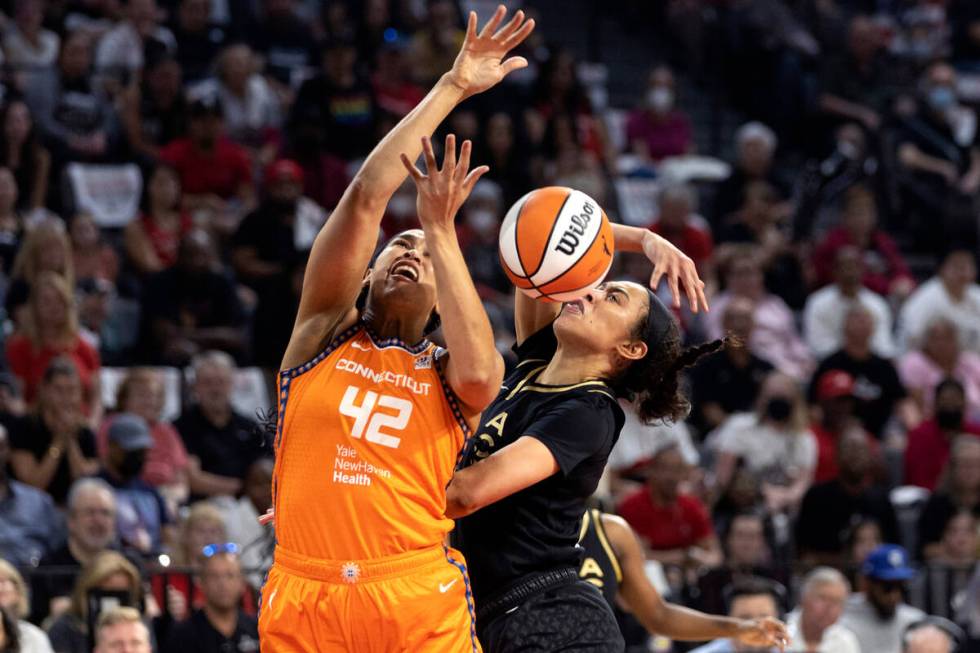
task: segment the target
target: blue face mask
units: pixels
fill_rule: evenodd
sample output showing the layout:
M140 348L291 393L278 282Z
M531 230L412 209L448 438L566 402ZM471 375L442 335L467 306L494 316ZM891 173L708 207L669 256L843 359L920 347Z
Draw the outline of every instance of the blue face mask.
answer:
M937 111L944 111L952 107L956 101L955 93L948 87L941 86L932 88L928 91L927 98L930 105Z

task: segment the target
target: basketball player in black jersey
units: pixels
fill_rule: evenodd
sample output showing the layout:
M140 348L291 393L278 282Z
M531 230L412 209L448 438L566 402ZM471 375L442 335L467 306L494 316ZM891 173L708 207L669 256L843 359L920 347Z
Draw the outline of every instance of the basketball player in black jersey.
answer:
M625 418L616 398L636 400L642 420L679 419L689 407L679 388L680 373L704 354L721 348L721 341L683 350L679 329L669 310L647 288L632 282L608 282L577 301L559 305L536 301L518 292L515 302L518 366L504 381L500 394L483 413L480 427L469 441L447 492L447 516L458 519L453 541L470 563L472 588L477 608L477 633L487 653L574 651L607 653L625 648L614 615L595 587L577 578L581 551L576 545L586 500L594 491ZM682 285L694 311L707 305L692 261L667 241L646 230L614 224L615 247L621 251L644 252L654 265L652 288L666 276L678 307ZM781 645L785 634L780 623L766 622L762 645Z
M701 641L725 638L736 640L750 646L769 641L770 627L765 620L746 620L710 615L663 601L662 597L646 575L644 551L636 535L626 521L620 517L593 509L586 512L583 517L579 543L585 553L578 577L598 587L608 604L614 607L618 596L620 601L648 632L681 641Z

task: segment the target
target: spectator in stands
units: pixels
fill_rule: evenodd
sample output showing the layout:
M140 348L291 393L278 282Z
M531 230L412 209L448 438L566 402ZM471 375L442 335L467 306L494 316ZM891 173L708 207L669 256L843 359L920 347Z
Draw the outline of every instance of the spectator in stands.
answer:
M971 72L980 69L980 7L969 0L953 0L949 7L949 22L953 29L952 39L953 59L957 66Z
M216 96L221 103L227 134L231 140L258 152L258 163L267 164L274 154L278 139L281 122L280 102L274 90L258 72L254 53L247 44L241 43L226 47L216 60L216 77L202 82L194 88L193 94Z
M160 152L160 159L177 169L184 195L184 207L193 213L196 221L224 233L232 231L240 219L254 203L251 163L247 152L224 135L222 106L215 97L209 96L192 101L188 110L189 127L187 135L169 143Z
M775 212L780 216L787 216L790 212L790 205L785 202L790 192L791 184L782 178L779 171L773 164L778 143L776 135L770 128L759 122L750 122L739 127L735 134L735 147L737 158L731 175L719 185L714 201L713 222L715 226L721 225L724 218L736 212L745 203L745 196L748 186L755 182L765 181L773 189L778 202Z
M175 548L172 552L172 563L179 567L188 569L195 573L199 572L206 558L204 552L206 546L226 542L228 538L225 523L222 515L214 505L202 501L191 505L180 526ZM205 602L198 577L184 575L170 577L156 576L152 579L153 595L156 601L162 605L166 602L169 614L176 621L182 621L195 609L200 608Z
M311 112L314 106L324 118L324 139L322 145L328 153L346 160L364 158L376 140L375 122L377 117L370 81L358 74L356 67L356 50L351 42L337 41L328 45L323 55L321 71L314 77L304 82L298 91L293 109L293 122L297 121L300 115Z
M713 243L710 231L702 218L694 213L696 206L696 194L691 186L684 184L666 187L662 190L658 199L659 210L657 220L650 226L651 230L671 242L694 261L702 278L711 278L709 265L713 251Z
M135 414L143 419L149 428L154 443L147 453L145 464L141 478L160 492L168 502L171 512L175 511L177 505L184 503L189 496L188 475L189 465L187 453L180 435L172 423L163 417L166 397L166 390L161 372L155 368L145 367L133 367L118 388L115 409L121 413ZM110 416L103 424L98 437L100 457L106 457L108 449L108 434L114 417Z
M885 297L892 296L903 300L916 286L907 265L893 239L884 231L878 228L878 209L874 195L866 186L852 186L845 192L842 214L842 224L828 232L813 254L813 263L819 285L830 284L835 278L837 254L842 247L854 247L858 249L862 263L861 283L871 291Z
M157 273L176 265L180 241L193 229L193 222L189 214L181 208L181 189L179 177L175 169L165 164L158 164L150 175L145 188L142 210L139 217L128 223L124 230L124 245L129 262L142 274Z
M73 590L70 608L47 627L53 649L58 653L88 653L91 649L93 635L88 624L94 624L99 616L91 613L92 607L101 605L103 597L114 599L114 604L134 608L140 605L142 597L141 581L138 570L118 552L106 551L99 554L83 568Z
M7 471L11 456L11 444L5 428L0 427L0 557L17 566L34 566L48 551L56 546L61 529L61 521L49 495L35 488L11 478Z
M717 427L733 413L750 411L755 404L761 386L765 378L772 369L772 365L757 356L749 347L754 329L754 306L750 300L742 297L735 297L725 305L721 320L721 325L723 332L737 338L743 346L727 348L706 360L691 370L692 414L690 420L706 432Z
M623 499L616 511L627 520L642 540L648 552L648 557L665 564L696 567L714 567L722 563L722 552L706 508L697 497L680 492L680 487L690 472L676 443L667 443L663 449L654 455L648 468L646 486Z
M95 440L83 412L83 389L77 366L70 358L56 357L44 370L37 391L37 400L34 412L16 425L11 434L11 466L17 478L49 493L57 505L64 505L70 485L79 478L91 475L98 469Z
M375 59L375 68L371 81L376 102L379 110L397 119L404 117L424 98L424 90L412 80L409 58L407 54L408 43L402 38L388 39L382 38L379 43L379 49ZM373 6L383 8L385 4L376 2Z
M874 651L879 652L900 651L903 633L909 625L926 616L922 611L904 603L902 597L907 582L915 576L915 572L909 565L908 554L901 546L886 544L874 550L863 563L861 569L863 592L854 594L848 602L840 622L856 635L862 651Z
M122 20L112 29L102 37L96 50L95 64L99 73L108 77L116 85L129 83L144 66L144 54L151 42L173 52L176 48L176 42L170 30L159 24L160 11L155 0L127 0Z
M855 415L860 419L864 428L879 439L883 437L886 426L894 414L906 429L914 427L922 420L915 403L908 398L895 367L890 361L874 353L871 347L871 341L875 328L874 315L862 304L855 304L845 313L843 325L843 343L841 349L833 353L822 361L812 377L820 380L829 370L839 370L849 373L854 379ZM816 401L816 384L811 383L809 393L810 402Z
M75 280L70 243L63 221L51 218L41 222L28 231L15 258L10 283L7 289L5 304L7 315L13 322L18 333L27 327L29 309L28 302L32 285L43 272L53 272L61 276L70 288L74 288Z
M107 242L92 216L87 213L79 213L72 217L69 228L69 235L72 247L72 259L75 276L77 281L95 278L102 278L114 283L118 277L119 267L118 255L112 245Z
M296 107L290 117L289 129L286 130L287 142L282 156L296 161L303 169L305 182L304 195L326 209L333 209L339 201L349 182L346 160L326 151L327 137L326 111L317 105L309 104L304 107Z
M155 488L141 479L148 451L154 446L154 440L143 418L132 414L124 413L115 416L108 432L108 449L99 476L114 488L117 507L117 528L123 545L134 549L144 555L152 555L160 552L164 544L173 541L170 514L163 498Z
M796 544L803 560L820 564L840 565L846 554L845 547L847 535L852 526L863 518L870 517L878 523L886 542L895 542L898 533L896 517L885 489L875 485L873 478L873 457L868 440L864 432L858 429L852 429L842 434L838 441L838 477L832 480L814 485L805 495L796 522Z
M6 611L16 619L17 632L20 648L15 650L19 653L53 653L47 634L35 625L25 620L29 611L28 590L23 578L19 571L7 561L0 557L0 610Z
M902 653L954 653L959 650L956 645L961 638L962 631L950 621L948 626L944 627L933 624L934 620L943 618L929 617L920 624L912 624L906 631L902 640L903 645Z
M846 50L838 56L827 58L821 74L819 107L831 120L856 122L860 124L870 133L876 133L880 126L887 96L887 88L885 76L886 65L883 34L867 15L857 15L851 19L847 31Z
M298 14L296 0L262 0L259 4L259 19L250 26L247 41L264 57L266 75L284 88L296 88L299 80L304 78L315 64L317 53L317 44L309 21L301 18Z
M48 190L48 180L51 164L51 155L41 143L35 121L27 104L21 99L11 99L5 106L0 114L0 165L10 169L16 181L17 193L16 209L31 213L45 207Z
M155 162L158 158L162 147L186 134L188 121L188 105L182 86L182 73L180 65L169 53L159 52L148 58L139 83L128 84L119 97L120 119L131 153L141 162Z
M94 85L91 72L92 46L91 36L82 31L76 31L68 34L62 44L58 68L51 75L37 76L26 89L26 98L41 134L52 153L54 173L58 175L67 161L103 161L110 153L115 139L114 112L108 98Z
M413 64L413 73L417 82L427 88L433 84L444 71L450 69L457 53L463 42L464 32L459 28L460 23L457 4L449 0L434 0L428 3L428 15L421 28L412 38L410 59Z
M28 80L35 75L46 73L54 67L60 47L60 39L57 34L43 27L45 3L40 0L18 0L15 4L12 22L3 37L3 50L6 64L12 68L23 84L23 80Z
M933 413L933 398L940 382L946 378L956 379L962 386L965 397L965 407L967 418L971 420L980 420L980 355L975 351L962 349L961 334L947 317L937 316L928 325L920 342L920 349L911 351L900 359L898 369L903 383L924 416Z
M116 653L121 650L130 653L149 653L153 651L149 629L142 619L138 610L131 607L114 607L101 614L96 626L95 642L96 646L93 653Z
M851 528L845 532L845 546L844 567L850 569L858 569L867 556L876 548L884 543L881 527L874 518L867 516L858 516L857 520Z
M511 285L499 262L498 235L502 218L507 207L503 206L503 192L501 186L492 180L480 179L475 185L466 203L462 208L462 224L458 226L460 242L468 268L479 293L484 301L493 301L509 312L510 304Z
M205 548L206 554L200 572L200 582L204 598L204 607L195 610L188 620L176 625L171 632L168 645L164 650L173 653L207 653L220 650L242 651L258 649L258 635L256 618L242 611L240 605L244 591L244 583L239 559L235 552L226 550L219 545L213 544Z
M53 272L43 272L37 278L31 288L26 322L21 332L8 338L5 345L7 360L11 371L24 383L24 394L28 403L34 403L37 398L42 379L54 358L64 356L71 360L77 371L84 392L83 404L86 415L98 417L100 407L98 374L100 363L99 354L80 333L73 291L64 278Z
M778 619L782 611L782 603L785 599L785 589L772 581L760 578L749 577L735 581L727 593L728 614L731 618L750 620L767 618ZM720 639L695 649L690 653L736 653L744 650L740 644L728 639Z
M40 624L48 617L56 618L68 608L71 594L79 571L100 553L112 548L116 539L116 504L112 487L100 479L88 477L77 480L72 486L67 498L67 541L60 548L49 551L38 563L39 572L32 583L32 619Z
M665 63L654 67L648 75L647 87L642 106L634 110L629 116L626 127L626 141L635 155L648 162L657 163L666 158L690 153L693 149L693 138L691 121L684 111L677 107L677 92L673 71Z
M811 424L811 430L816 437L818 452L817 461L814 483L822 483L836 478L838 474L838 441L845 432L852 429L862 429L854 414L855 404L855 381L851 375L841 370L829 370L816 380L816 397L819 403L819 420ZM875 443L868 434L870 446L875 450Z
M897 157L903 172L904 198L910 212L916 208L926 216L928 221L922 234L936 248L944 248L947 243L957 243L968 248L977 247L976 205L974 196L980 187L980 151L975 144L976 120L974 109L960 105L957 95L957 82L955 70L941 60L930 65L925 71L920 82L920 110L906 119L904 128L897 136L898 143Z
M754 411L733 414L709 436L709 447L717 452L714 473L717 487L726 488L739 461L752 473L760 478L768 510L772 513L793 513L812 482L817 460L817 445L814 436L807 427L806 405L798 383L785 375L775 372L768 376L761 387Z
M232 240L231 258L238 278L260 297L253 320L252 349L255 361L264 368L277 369L293 328L284 315L291 315L292 294L290 288L295 267L303 265L313 241L326 219L325 211L303 196L303 170L293 161L281 158L265 170L266 193L259 207L243 220Z
M24 235L24 220L17 208L18 191L14 177L9 168L0 167L0 270L5 276L10 274Z
M904 483L934 490L948 461L952 442L963 433L980 436L980 424L966 420L966 404L963 385L954 379L946 378L936 386L934 408L932 416L908 433L908 441L905 451Z
M944 317L953 323L959 332L960 346L967 351L980 352L980 287L977 283L976 261L973 252L963 249L957 249L950 252L944 259L937 275L924 283L910 296L903 306L899 318L900 343L908 350L920 342L929 324L938 317Z
M974 647L980 642L980 566L977 566L965 591L962 600L956 610L956 621L964 626L969 639L966 645Z
M143 293L144 341L148 359L167 364L183 366L201 349L218 348L240 353L245 345L245 330L243 310L234 284L228 276L221 272L211 237L202 229L193 229L181 240L177 265L146 280Z
M552 133L555 137L555 152L553 160L548 162L545 171L545 178L548 184L563 186L579 189L601 204L605 204L608 185L601 163L601 159L593 152L583 147L576 133L577 127L569 114L559 114L551 120Z
M267 456L255 460L249 468L244 479L242 496L235 500L228 496L217 498L228 532L228 540L237 543L242 566L249 571L248 580L253 589L261 589L267 571L271 568L275 543L274 528L259 523L259 517L272 507L272 496L271 491L275 460Z
M891 358L896 353L892 337L892 319L889 305L881 296L861 285L862 263L861 254L857 248L852 246L844 246L837 249L834 264L834 284L826 286L808 297L804 311L804 335L811 350L821 359L839 350L844 343L843 324L848 310L856 304L863 306L872 314L874 322L874 332L871 339L871 348L875 354L884 358Z
M180 0L179 5L174 13L174 20L171 26L177 45L177 62L186 82L191 83L203 80L210 74L212 63L229 38L228 31L221 25L211 22L211 0Z
M795 317L784 301L766 290L761 266L752 248L745 245L732 250L732 255L720 266L726 282L726 290L712 299L712 311L704 318L708 338L718 338L723 334L719 318L725 313L727 304L736 297L748 299L754 306L754 325L749 346L754 354L773 365L776 369L801 381L808 378L814 365L812 355L797 331Z
M944 530L942 539L934 549L930 561L944 565L961 568L971 568L977 562L979 540L978 533L978 520L970 511L961 511L949 519Z
M519 200L526 190L529 173L528 166L528 159L523 140L518 137L514 119L508 112L496 112L489 117L482 132L483 144L483 153L474 153L474 158L484 161L490 166L490 170L482 179L497 182L503 193L502 206L505 210Z
M137 339L139 324L138 320L139 306L134 300L122 298L117 294L115 285L103 278L81 280L76 289L80 325L98 350L102 363L111 366L132 362L131 351Z
M951 519L959 512L968 511L980 519L980 441L972 435L964 435L954 441L950 453L946 476L924 505L919 521L918 529L919 541L922 557L927 559L935 557L941 550L941 540Z
M190 466L189 478L192 493L196 496L237 495L243 490L243 479L251 465L262 453L263 445L255 423L235 410L231 402L235 369L234 360L225 352L209 351L196 356L192 361L193 381L192 392L193 402L175 422L187 448Z
M799 606L787 615L787 625L791 639L789 646L792 651L811 651L815 653L862 653L854 633L838 623L850 593L850 584L845 576L835 569L828 567L818 567L807 574L803 582Z

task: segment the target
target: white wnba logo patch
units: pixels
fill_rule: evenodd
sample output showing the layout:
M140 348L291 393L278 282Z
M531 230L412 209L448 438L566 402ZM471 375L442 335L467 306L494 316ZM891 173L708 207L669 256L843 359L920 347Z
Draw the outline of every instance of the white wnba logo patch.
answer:
M343 565L341 572L342 579L347 583L355 583L359 578L361 571L358 565L353 562L348 562Z

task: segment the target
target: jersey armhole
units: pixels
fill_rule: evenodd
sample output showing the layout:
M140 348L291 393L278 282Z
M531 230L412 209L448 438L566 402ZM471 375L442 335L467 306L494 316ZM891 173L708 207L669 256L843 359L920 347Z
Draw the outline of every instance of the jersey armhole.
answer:
M349 328L333 338L321 352L306 362L279 372L279 376L280 380L294 378L313 368L324 359L358 332L363 326L359 319Z
M464 444L460 451L457 461L457 466L466 448L466 443L472 435L472 431L462 412L462 403L457 396L449 384L445 374L443 359L449 352L444 348L435 346L432 353L433 365L438 375L444 396L447 400L451 411L454 417L461 428L464 435Z
M602 523L601 514L597 509L592 514L592 520L595 525L597 535L601 545L605 551L613 567L617 582L621 583L623 577L617 554L611 545L606 533L605 528Z

